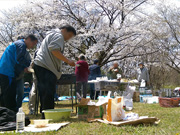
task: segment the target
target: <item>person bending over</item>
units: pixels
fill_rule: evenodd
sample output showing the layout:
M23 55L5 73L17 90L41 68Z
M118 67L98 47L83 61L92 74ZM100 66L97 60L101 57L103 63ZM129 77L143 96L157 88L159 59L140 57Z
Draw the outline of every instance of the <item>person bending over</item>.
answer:
M1 89L0 102L2 107L5 107L14 111L17 112L16 101L16 87L17 83L16 78L20 72L21 73L24 69L25 72L27 72L27 67L29 67L31 60L26 58L26 55L30 52L27 52L27 49L33 49L36 45L38 42L37 38L33 35L29 35L24 39L18 40L9 45L4 52L0 60L0 85Z
M59 29L56 29L48 32L46 36L42 42L34 61L34 68L35 74L37 78L37 86L40 98L41 107L40 108L40 113L43 110L50 109L54 109L54 96L56 88L57 79L60 79L61 75L62 65L62 61L63 61L71 66L75 66L75 63L71 60L67 59L63 54L65 45L65 41L67 41L72 38L76 35L76 31L72 26L68 25L64 26ZM42 113L42 118L44 118L44 114Z

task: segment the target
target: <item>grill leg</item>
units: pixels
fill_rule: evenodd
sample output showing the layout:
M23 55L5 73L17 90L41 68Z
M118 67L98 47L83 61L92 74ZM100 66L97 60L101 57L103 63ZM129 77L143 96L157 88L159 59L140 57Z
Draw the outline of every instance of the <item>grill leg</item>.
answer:
M75 85L75 100L76 106L77 104L77 95L76 92L77 94L76 86L76 82ZM76 107L76 115L77 113L77 106Z
M96 89L95 92L94 99L95 101L96 95Z
M102 90L100 88L100 96L102 96Z
M73 96L72 87L72 83L71 86L71 92L72 104L72 113L74 111L73 108Z
M36 117L38 115L38 111L39 101L39 94L37 88L36 89L36 96L35 107L35 111Z

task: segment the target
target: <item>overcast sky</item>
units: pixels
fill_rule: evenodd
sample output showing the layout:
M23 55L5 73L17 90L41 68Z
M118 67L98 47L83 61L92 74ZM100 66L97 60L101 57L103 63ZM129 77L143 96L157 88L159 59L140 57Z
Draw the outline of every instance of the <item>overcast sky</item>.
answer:
M9 9L13 7L16 7L17 5L21 5L27 2L29 0L0 0L0 8L1 10L5 9ZM169 0L169 2L177 4L180 4L180 0ZM157 1L159 0L154 0ZM38 0L40 1L42 0Z
M31 0L0 0L0 10L7 10L12 8L16 8L14 7L25 4L27 1L33 1ZM169 0L170 3L173 3L178 6L179 5L180 7L180 0ZM155 0L153 1L157 2L160 0ZM0 12L0 17L2 15ZM43 0L38 0L41 1L45 1ZM32 0L34 1L36 0Z
M15 6L23 4L27 1L25 0L0 0L0 8L1 10L5 9L9 9L13 7L17 7Z
M29 0L0 0L0 10L6 9L10 9L17 6L17 5L21 5L27 2ZM180 0L169 0L169 2L174 3L177 5L180 5ZM154 0L158 2L160 0ZM42 0L38 0L40 1Z

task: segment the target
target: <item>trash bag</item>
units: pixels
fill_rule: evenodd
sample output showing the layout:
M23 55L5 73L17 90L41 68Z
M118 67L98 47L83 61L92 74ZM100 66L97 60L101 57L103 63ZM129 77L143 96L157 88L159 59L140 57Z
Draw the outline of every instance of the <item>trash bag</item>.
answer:
M16 113L13 111L9 109L4 107L0 107L0 131L9 131L16 130ZM25 126L28 126L30 123L30 121L28 117L25 117Z
M17 129L16 128L16 121L15 123L16 119L16 113L15 112L4 107L0 107L0 131L9 131Z

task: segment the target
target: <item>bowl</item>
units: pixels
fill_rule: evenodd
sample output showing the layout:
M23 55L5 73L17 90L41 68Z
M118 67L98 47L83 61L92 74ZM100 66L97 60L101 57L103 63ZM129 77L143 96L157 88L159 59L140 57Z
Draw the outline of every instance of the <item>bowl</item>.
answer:
M37 120L33 120L34 122L35 127L37 128L41 128L46 127L49 122L49 119L39 119Z
M51 119L53 123L54 122L58 122L62 120L70 118L71 112L73 110L69 109L48 109L50 110L45 110L41 111L44 113L45 117L45 119Z

